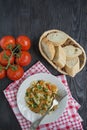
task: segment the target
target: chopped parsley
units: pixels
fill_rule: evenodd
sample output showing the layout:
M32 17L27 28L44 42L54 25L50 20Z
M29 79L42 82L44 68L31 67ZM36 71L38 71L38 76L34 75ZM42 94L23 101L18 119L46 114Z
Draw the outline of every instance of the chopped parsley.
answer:
M28 92L26 92L26 96L28 97Z
M40 85L37 86L38 89L42 89L42 86Z

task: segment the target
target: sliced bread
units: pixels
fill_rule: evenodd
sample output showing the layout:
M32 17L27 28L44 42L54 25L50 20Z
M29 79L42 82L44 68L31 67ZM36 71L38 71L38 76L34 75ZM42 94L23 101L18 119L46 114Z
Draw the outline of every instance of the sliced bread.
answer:
M68 38L66 34L62 32L58 31L60 32L54 32L47 35L47 39L50 41L56 46L64 44Z
M64 47L63 48L66 54L67 59L70 59L78 56L82 54L82 50L79 48L72 45L68 45Z
M69 60L66 60L65 70L70 76L74 77L77 72L79 71L80 67L79 59L80 58L76 57Z
M47 57L51 60L53 60L55 53L55 48L53 44L46 40L48 39L44 38L41 43L42 47L43 50Z
M66 62L66 55L62 47L60 46L58 46L55 48L56 52L55 50L55 55L53 61L59 68L63 68L65 66Z

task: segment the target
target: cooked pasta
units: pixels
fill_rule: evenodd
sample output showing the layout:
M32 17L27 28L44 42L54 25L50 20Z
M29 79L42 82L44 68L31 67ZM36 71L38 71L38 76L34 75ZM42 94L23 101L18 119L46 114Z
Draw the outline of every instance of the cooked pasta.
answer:
M50 106L55 94L57 93L58 89L59 88L55 85L49 82L43 81L44 80L40 80L36 81L31 82L30 86L28 87L30 88L27 88L25 96L25 100L27 104L30 109L31 110L36 113L43 114L45 113L49 106Z

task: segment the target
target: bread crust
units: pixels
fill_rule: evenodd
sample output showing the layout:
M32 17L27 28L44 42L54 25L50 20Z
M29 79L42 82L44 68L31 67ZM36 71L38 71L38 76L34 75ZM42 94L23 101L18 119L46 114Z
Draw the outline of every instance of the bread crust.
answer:
M55 53L55 48L53 44L49 42L49 41L45 38L43 39L41 45L42 43L42 48L44 52L50 60L53 60Z
M66 62L66 55L62 47L60 46L58 46L55 48L56 52L55 50L55 55L53 61L58 67L63 68L65 66Z
M47 35L47 39L52 42L55 46L58 46L64 44L68 38L66 34L65 33L61 33L60 31L58 32L51 33Z
M73 77L77 74L75 73L78 73L80 68L79 58L77 57L67 60L66 61L65 69L68 74Z
M66 54L67 59L71 59L76 57L82 54L82 50L79 48L72 45L68 45L64 47L63 48Z

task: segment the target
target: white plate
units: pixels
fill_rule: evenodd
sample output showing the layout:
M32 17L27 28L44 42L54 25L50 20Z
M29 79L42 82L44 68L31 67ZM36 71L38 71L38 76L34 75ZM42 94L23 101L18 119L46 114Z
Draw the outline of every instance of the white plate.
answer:
M50 74L44 73L40 73L33 75L28 77L28 78L23 81L19 88L17 95L17 104L20 111L25 118L30 121L33 122L42 116L40 115L35 113L30 110L27 106L24 98L25 96L26 90L30 85L31 82L35 80L44 80L52 83L56 85L57 87L58 85L58 89L62 88L65 89L64 85L59 81L61 80L58 80L58 78ZM53 112L45 117L41 122L41 124L43 124L50 123L55 121L61 116L64 111L65 108L67 104L67 99L68 101L67 95L59 104L58 109Z

